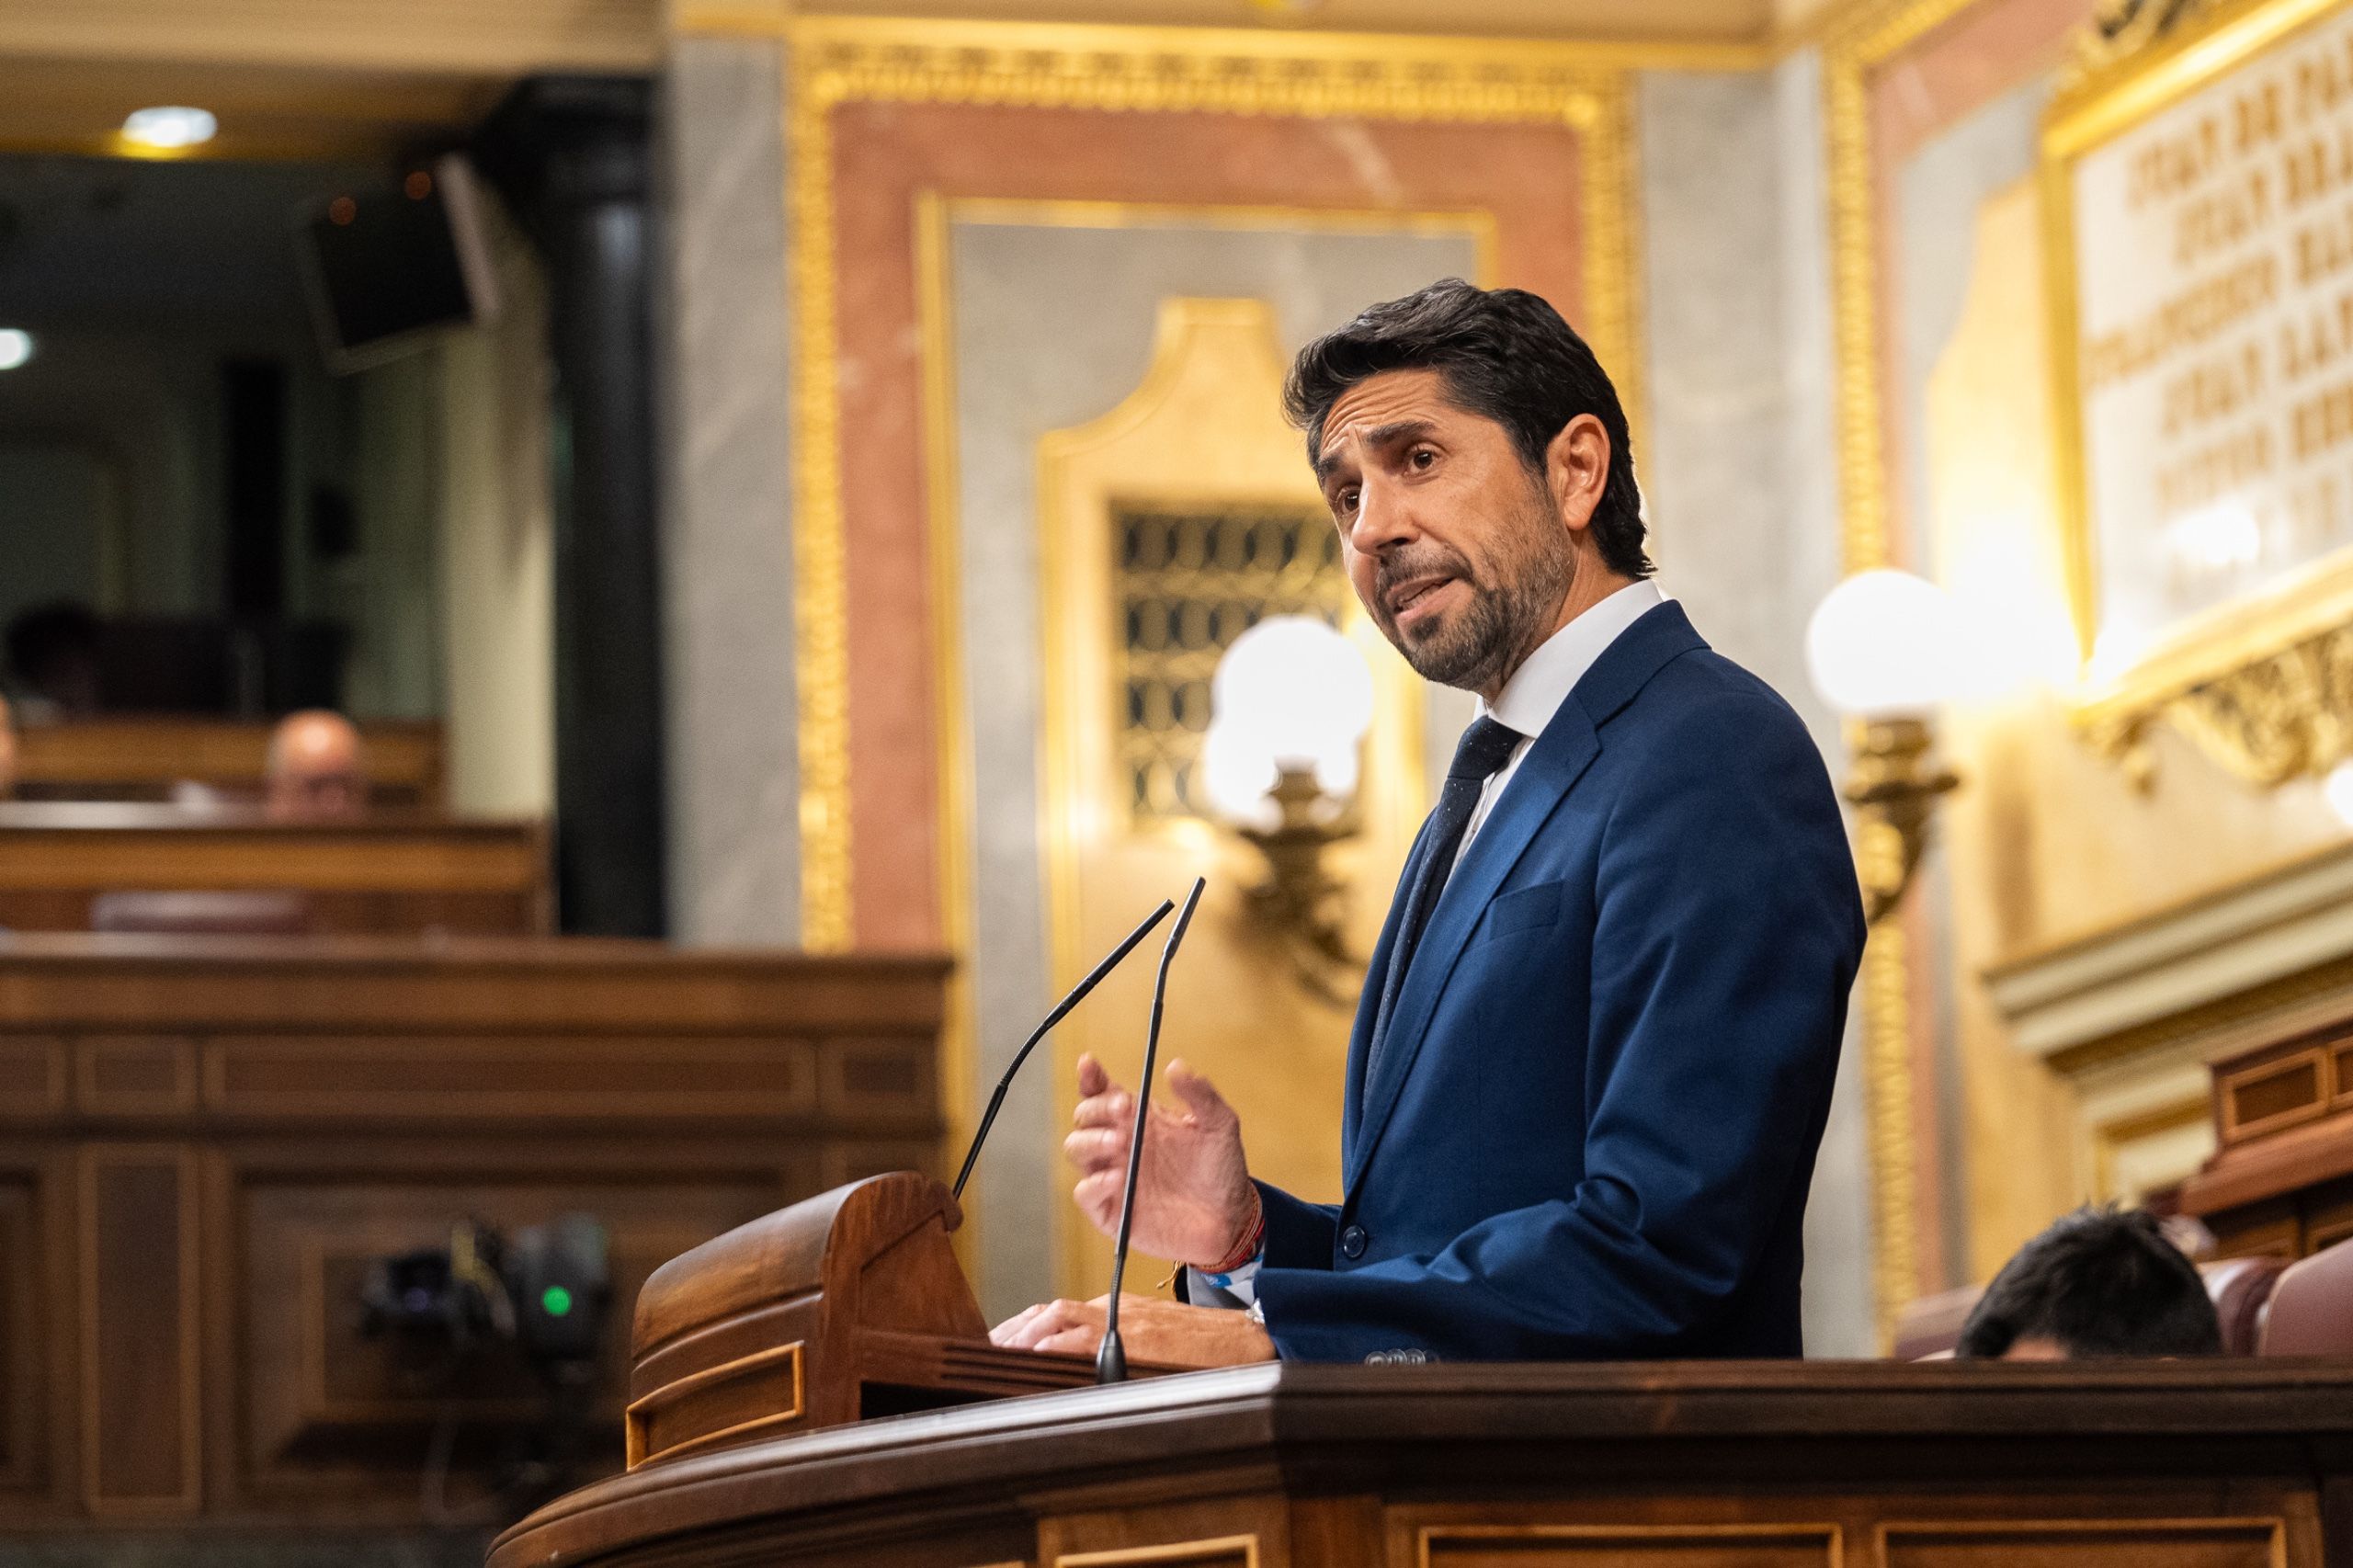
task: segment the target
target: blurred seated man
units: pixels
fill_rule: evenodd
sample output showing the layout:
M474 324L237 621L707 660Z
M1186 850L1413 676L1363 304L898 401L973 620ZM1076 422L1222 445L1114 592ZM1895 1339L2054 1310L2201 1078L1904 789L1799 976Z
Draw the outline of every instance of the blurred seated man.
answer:
M340 714L317 709L293 713L280 722L272 734L267 763L267 811L271 819L292 822L351 821L364 814L369 794L357 727Z
M1998 1273L1964 1324L1955 1353L1958 1358L2052 1360L2115 1357L2166 1358L2221 1354L2222 1346L2218 1317L2197 1266L2168 1239L2157 1219L2146 1212L2086 1208L2064 1216L2024 1245Z
M0 800L7 799L13 794L17 767L17 741L12 712L5 695L0 695Z

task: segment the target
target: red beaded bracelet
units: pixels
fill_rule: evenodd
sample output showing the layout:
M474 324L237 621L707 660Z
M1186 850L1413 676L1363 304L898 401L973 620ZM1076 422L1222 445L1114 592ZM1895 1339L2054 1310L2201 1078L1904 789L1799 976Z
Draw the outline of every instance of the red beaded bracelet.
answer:
M1223 1260L1202 1271L1211 1274L1229 1274L1255 1259L1262 1248L1266 1228L1262 1201L1254 1185L1251 1190L1252 1215L1251 1220L1235 1249Z

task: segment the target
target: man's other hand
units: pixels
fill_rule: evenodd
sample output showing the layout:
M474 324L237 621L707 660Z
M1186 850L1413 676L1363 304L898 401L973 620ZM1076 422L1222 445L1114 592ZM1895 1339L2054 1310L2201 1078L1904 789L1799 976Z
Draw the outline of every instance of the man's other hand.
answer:
M1199 1267L1211 1267L1224 1260L1243 1241L1256 1214L1237 1116L1211 1084L1179 1060L1170 1062L1165 1076L1168 1094L1153 1106L1147 1131L1131 1239L1138 1252ZM1116 1235L1131 1142L1135 1103L1090 1054L1079 1059L1080 1102L1063 1152L1080 1176L1073 1195L1083 1213L1106 1235Z
M1121 1341L1131 1361L1199 1369L1244 1364L1276 1359L1276 1347L1262 1326L1239 1311L1191 1306L1130 1293L1121 1297ZM1108 1296L1086 1302L1059 1300L1030 1307L991 1331L992 1341L1001 1347L1094 1355L1101 1345Z

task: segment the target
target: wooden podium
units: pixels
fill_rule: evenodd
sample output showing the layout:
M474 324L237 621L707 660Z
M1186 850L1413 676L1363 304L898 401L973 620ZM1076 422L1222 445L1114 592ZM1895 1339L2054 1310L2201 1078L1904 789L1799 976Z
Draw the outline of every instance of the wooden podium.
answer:
M904 1172L843 1187L756 1221L675 1259L648 1279L636 1310L628 1471L555 1501L498 1538L489 1568L2353 1568L2353 1360L2230 1359L2061 1364L1745 1363L1353 1366L1266 1364L1094 1388L1089 1361L995 1349L948 1244L959 1213L940 1185Z
M858 1420L983 1400L1092 1385L1093 1359L1002 1350L988 1343L986 1324L949 1243L961 1214L944 1185L913 1172L897 1172L838 1187L739 1227L670 1261L649 1278L637 1301L625 1434L628 1468L707 1449Z
M1653 1365L1251 1366L879 1420L658 1460L557 1500L497 1540L489 1568L2347 1568L2353 1563L2353 1363L2239 1358L2145 1364L1674 1363Z

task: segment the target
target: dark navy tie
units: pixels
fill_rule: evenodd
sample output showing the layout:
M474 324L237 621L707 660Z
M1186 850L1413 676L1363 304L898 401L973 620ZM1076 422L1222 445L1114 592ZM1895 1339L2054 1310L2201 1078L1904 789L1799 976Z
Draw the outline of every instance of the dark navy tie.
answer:
M1376 1011L1363 1080L1364 1092L1374 1084L1391 1017L1418 942L1449 878L1485 781L1504 767L1525 736L1493 719L1482 715L1462 734L1418 854L1405 881L1404 902Z

